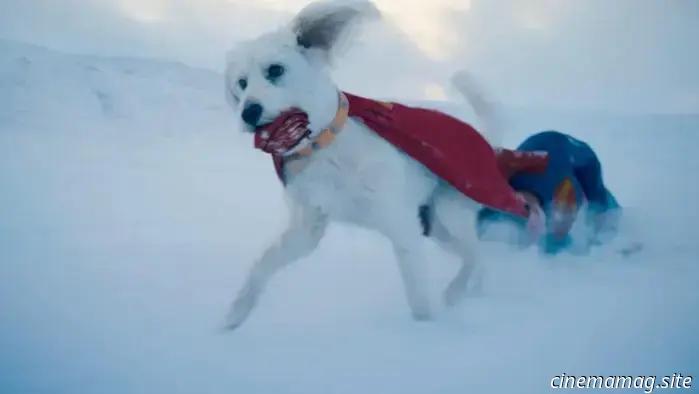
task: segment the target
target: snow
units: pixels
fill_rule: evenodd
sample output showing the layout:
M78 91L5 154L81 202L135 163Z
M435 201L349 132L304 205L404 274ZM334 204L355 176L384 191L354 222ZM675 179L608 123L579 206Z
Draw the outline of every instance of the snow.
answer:
M544 260L533 251L517 252L489 242L482 257L489 263L484 296L470 299L453 311L438 309L438 319L427 323L411 322L389 245L376 234L350 227L333 226L317 252L278 275L251 318L238 332L222 332L223 316L252 261L281 228L286 216L281 191L268 158L252 149L250 138L238 132L232 115L226 108L218 74L163 62L70 55L5 41L0 42L0 323L0 392L9 394L270 393L274 394L540 393L547 390L554 375L696 375L699 362L698 247L692 226L699 218L696 207L698 160L693 147L699 140L697 116L630 118L605 115L594 120L570 114L534 115L512 110L508 147L535 130L558 127L592 143L605 163L605 176L622 204L630 208L634 225L624 239L646 241L645 251L625 259L611 249L597 250L589 257L563 256ZM426 240L429 249L432 291L435 300L457 266L454 260Z

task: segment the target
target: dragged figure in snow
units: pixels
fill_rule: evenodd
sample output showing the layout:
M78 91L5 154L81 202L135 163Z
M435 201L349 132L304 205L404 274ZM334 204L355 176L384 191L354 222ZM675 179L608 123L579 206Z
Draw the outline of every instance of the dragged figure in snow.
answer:
M616 233L622 209L603 181L601 164L594 150L586 143L569 135L556 131L545 131L530 136L514 150L498 148L497 152L500 170L514 189L524 197L533 209L541 210L545 217L546 224L540 233L533 236L518 230L516 240L509 240L521 248L536 243L544 254L556 254L564 250L586 253L591 246L600 244L609 239ZM478 214L477 223L479 236L483 237L490 226L495 223L510 223L519 227L519 222L508 214L484 207Z

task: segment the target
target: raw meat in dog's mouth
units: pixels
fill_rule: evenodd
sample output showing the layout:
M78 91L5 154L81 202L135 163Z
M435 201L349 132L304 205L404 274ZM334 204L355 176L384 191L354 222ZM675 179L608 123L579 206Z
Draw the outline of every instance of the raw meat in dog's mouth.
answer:
M298 144L311 133L308 127L309 122L307 113L299 109L293 108L283 112L273 121L263 126L257 126L255 134L255 147L271 154L282 154L298 145Z

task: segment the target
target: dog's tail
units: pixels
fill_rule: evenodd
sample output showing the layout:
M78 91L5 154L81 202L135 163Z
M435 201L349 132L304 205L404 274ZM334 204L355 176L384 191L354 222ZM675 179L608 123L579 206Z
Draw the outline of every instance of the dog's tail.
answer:
M477 116L482 119L483 127L479 130L489 143L494 146L502 146L504 134L504 126L495 104L487 97L484 90L470 73L464 70L460 70L455 73L450 80L453 86L463 95L473 108Z

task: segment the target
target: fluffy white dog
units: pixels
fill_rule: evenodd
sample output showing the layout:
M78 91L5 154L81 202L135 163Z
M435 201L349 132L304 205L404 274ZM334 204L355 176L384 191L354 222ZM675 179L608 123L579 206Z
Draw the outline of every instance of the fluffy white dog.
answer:
M348 113L348 100L325 71L331 63L337 45L351 26L364 18L378 16L378 11L370 3L314 3L302 10L289 26L240 45L228 53L225 86L227 102L239 113L246 130L255 134L256 146L287 162L281 173L292 210L290 225L253 265L227 316L226 326L231 329L238 327L246 320L269 281L278 270L312 253L323 236L329 222L335 220L349 222L380 231L392 244L412 315L415 320L429 320L433 313L426 286L426 262L423 237L427 233L442 246L459 257L462 266L444 291L443 298L446 305L453 305L465 294L477 263L478 242L474 225L476 212L482 205L469 198L372 130L366 123ZM465 95L479 115L489 117L489 105L481 96L466 73L460 73L452 79L458 89Z

